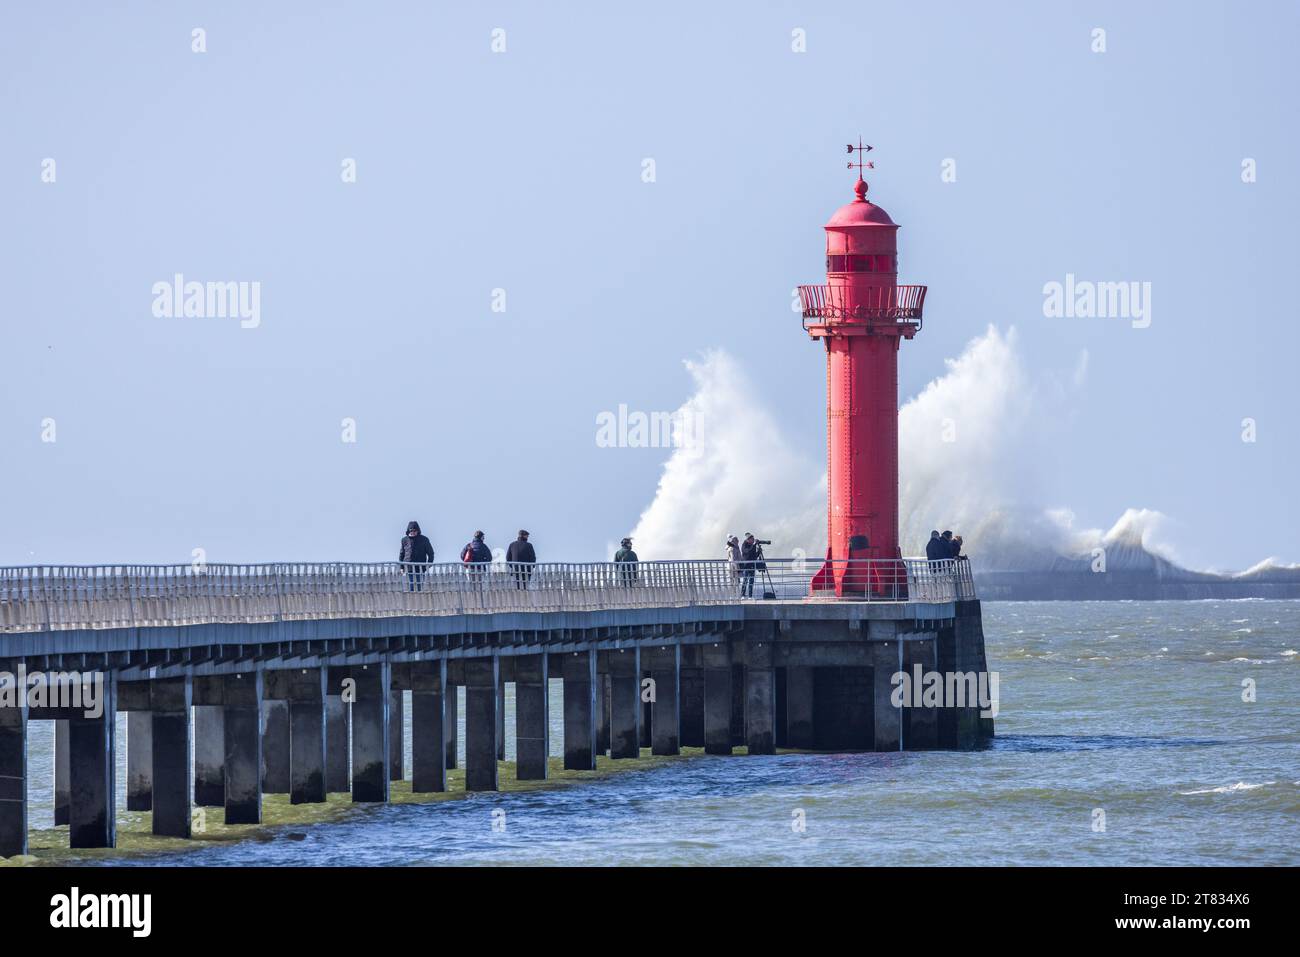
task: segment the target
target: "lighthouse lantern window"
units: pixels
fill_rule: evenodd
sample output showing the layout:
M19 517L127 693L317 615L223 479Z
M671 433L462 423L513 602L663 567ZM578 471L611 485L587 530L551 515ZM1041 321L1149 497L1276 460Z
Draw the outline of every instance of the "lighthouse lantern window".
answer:
M873 272L896 272L896 258L891 255L827 255L827 271L834 273L848 272L852 273Z

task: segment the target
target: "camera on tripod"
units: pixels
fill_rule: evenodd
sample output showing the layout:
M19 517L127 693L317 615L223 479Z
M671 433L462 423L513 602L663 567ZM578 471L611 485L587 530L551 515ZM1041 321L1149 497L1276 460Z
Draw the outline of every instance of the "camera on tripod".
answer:
M762 579L765 585L762 595L764 600L775 600L776 593L769 574L762 546L772 544L772 540L767 540L754 538L755 553L753 562L749 574L751 578L757 573Z

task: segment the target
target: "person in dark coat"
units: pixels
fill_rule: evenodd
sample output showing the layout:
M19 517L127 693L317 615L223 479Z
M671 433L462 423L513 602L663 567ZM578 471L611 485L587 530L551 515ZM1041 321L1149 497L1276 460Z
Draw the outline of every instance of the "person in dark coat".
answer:
M741 597L752 597L755 574L761 551L752 533L747 533L741 545L741 560L740 564L741 580Z
M536 558L534 547L529 541L529 531L520 529L516 540L507 548L506 561L514 572L517 589L526 589L532 574Z
M468 571L472 582L479 585L483 583L487 568L492 560L492 553L490 548L485 544L483 531L479 530L474 533L472 540L463 547L461 554L461 559Z
M614 556L614 562L620 564L619 573L620 580L623 585L630 585L634 583L637 577L637 568L638 556L632 548L632 540L629 536L621 539L621 546Z
M428 538L422 534L418 521L410 521L407 527L406 534L400 543L398 561L406 565L423 565L434 562L434 551ZM425 572L424 568L408 568L408 590L421 590Z
M949 530L945 530L941 535L944 551L940 558L947 559L951 559L955 557L953 541L953 533Z
M942 539L939 530L932 530L930 537L925 549L926 557L931 563L934 563L948 557L948 548Z
M484 540L484 532L480 530L475 532L472 540L462 549L461 560L467 564L475 564L488 563L492 561L491 549L487 546Z

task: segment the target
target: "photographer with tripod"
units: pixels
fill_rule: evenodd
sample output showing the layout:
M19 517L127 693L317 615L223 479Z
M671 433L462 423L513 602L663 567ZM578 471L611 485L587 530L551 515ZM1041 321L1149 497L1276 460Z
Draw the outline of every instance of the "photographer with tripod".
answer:
M771 540L757 540L752 533L747 532L741 547L740 565L741 575L741 596L752 598L755 573L760 571L766 572L766 564L762 548L763 544L771 544Z

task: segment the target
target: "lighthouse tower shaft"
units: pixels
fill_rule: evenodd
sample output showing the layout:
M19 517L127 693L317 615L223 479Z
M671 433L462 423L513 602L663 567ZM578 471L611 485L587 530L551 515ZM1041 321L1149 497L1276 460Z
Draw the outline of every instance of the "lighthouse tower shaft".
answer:
M897 285L897 226L884 210L866 200L867 184L860 178L855 186L856 200L837 211L826 227L827 284L800 287L805 328L813 339L823 340L827 356L828 491L828 563L819 576L822 590L830 588L829 574L839 595L898 586L888 564L858 564L859 559L899 559L899 512L897 356L900 340L912 338L920 328L925 287Z
M828 541L833 558L899 558L898 515L897 337L886 336L827 335L824 339L827 351Z

